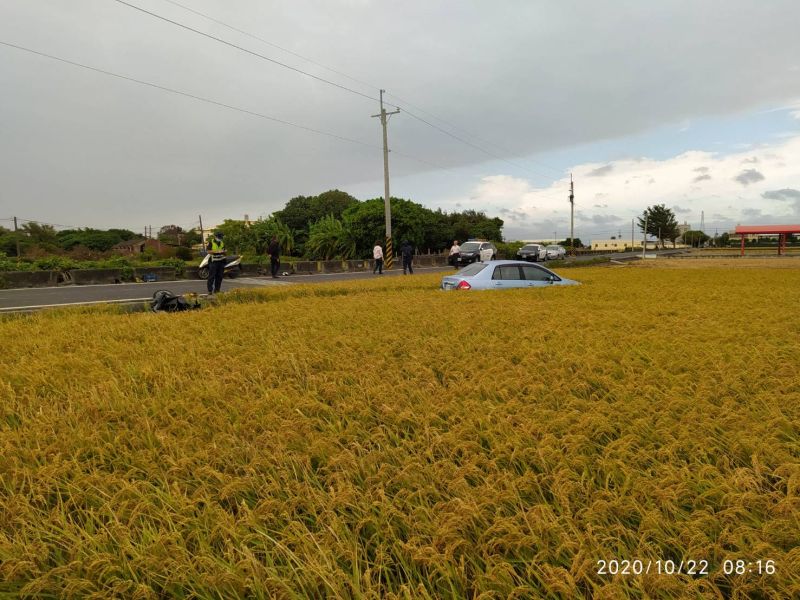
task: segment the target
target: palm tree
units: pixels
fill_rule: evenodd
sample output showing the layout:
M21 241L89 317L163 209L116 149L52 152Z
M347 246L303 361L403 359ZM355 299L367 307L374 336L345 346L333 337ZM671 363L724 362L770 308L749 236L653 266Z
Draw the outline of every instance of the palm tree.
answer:
M305 246L305 252L309 258L327 260L335 258L350 259L356 254L356 243L349 231L345 228L342 222L328 214L311 226L308 240Z

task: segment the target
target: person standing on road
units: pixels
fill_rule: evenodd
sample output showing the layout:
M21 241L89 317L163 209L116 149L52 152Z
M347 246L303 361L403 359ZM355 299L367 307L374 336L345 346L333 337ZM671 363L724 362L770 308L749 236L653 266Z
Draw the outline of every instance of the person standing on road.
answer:
M453 244L450 249L449 254L449 258L448 262L454 267L457 267L458 260L460 257L460 248L458 240L454 240Z
M382 248L379 242L377 240L373 249L373 257L375 261L375 265L373 269L373 274L377 272L382 276L383 262L384 257Z
M268 253L270 257L271 269L271 277L276 279L280 265L280 253L281 249L276 236L273 234L268 249Z
M210 254L207 288L209 295L220 292L224 273L225 259L225 247L223 239L223 233L217 230L209 240L206 249Z
M410 242L407 240L403 242L400 250L401 252L403 264L403 270L404 276L408 270L408 274L413 274L413 269L412 265L414 249Z

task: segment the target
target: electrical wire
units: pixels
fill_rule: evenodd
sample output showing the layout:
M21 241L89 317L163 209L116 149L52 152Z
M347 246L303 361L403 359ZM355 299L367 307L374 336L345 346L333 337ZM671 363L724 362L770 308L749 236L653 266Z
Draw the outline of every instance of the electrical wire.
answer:
M410 106L421 113L439 121L474 138L480 142L494 147L509 154L515 154L506 148L490 141L483 139L479 136L450 122L419 107L393 93L386 91L386 95L391 96L408 106ZM564 171L549 166L543 163L526 159L525 161L547 169L564 177ZM554 178L540 174L544 177L550 178L554 181L558 181L559 179ZM404 112L409 112L405 108ZM170 2L173 0L164 0Z
M231 25L202 12L191 8L174 0L162 0L184 10L206 19L214 23L279 50L300 59L359 84L377 91L380 87L363 81L304 56L256 35Z
M380 89L379 87L351 76L341 71L328 66L272 42L242 29L236 27L200 11L194 9L174 0L162 0L186 11L201 17L221 26L274 48L354 82L374 90ZM444 123L452 128L463 132L481 142L495 147L504 152L511 153L510 151L498 145L481 138L476 134L467 131L419 107L395 94L386 92L386 94L397 99L404 104L413 108L421 113ZM549 170L562 176L564 172L535 161L527 161ZM415 117L407 108L397 105L388 104L390 107L401 108L411 116ZM548 177L554 181L558 181L558 179L540 174L544 177ZM524 168L517 164L511 163L518 168ZM421 121L428 124L425 120Z
M18 222L33 223L40 225L49 226L54 228L69 229L79 229L79 227L72 225L68 225L52 223L42 221L33 219L18 217Z
M345 142L378 150L382 150L381 146L302 125L211 99L158 84L116 73L15 44L0 40L0 44L12 48L52 60L130 82L142 85L216 106L303 130L309 132L325 136ZM392 150L393 154L434 168L454 173L452 169L428 160L422 159L398 150Z
M262 59L346 91L374 101L381 101L377 97L366 94L292 66L218 37L204 32L159 14L148 10L123 0L113 0L113 1L168 23ZM523 167L478 145L468 141L414 114L401 106L389 104L395 108L400 108L410 116L452 138L496 159L522 170L529 171ZM164 0L232 30L243 34L280 49L352 80L359 81L350 77L283 48L254 35L209 16L189 8L172 0ZM553 181L560 181L552 176L539 173L535 175L547 178ZM370 85L366 83L358 81L363 85Z
M380 146L284 120L264 114L186 92L154 83L109 71L18 45L0 40L0 44L9 47L56 61L96 72L108 76L139 84L170 93L186 97L202 102L296 128L342 141L375 149L382 149Z
M163 16L122 0L113 0L113 1L176 26L244 52L314 79L370 100L379 101L379 97L371 96L300 69L238 45Z
M404 113L421 122L443 133L448 136L482 152L496 159L504 162L519 169L523 169L521 166L490 151L450 132L432 123L405 109L403 109ZM560 180L547 175L546 178L556 181Z

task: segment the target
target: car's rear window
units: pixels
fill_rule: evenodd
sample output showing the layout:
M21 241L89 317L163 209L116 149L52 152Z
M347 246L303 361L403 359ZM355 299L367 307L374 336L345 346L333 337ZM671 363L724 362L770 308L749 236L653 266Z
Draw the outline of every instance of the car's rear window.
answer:
M521 250L526 250L530 251L535 250L539 247L536 245L526 245L521 248Z
M477 274L481 271L487 266L485 263L477 263L477 262L469 265L460 270L459 275L472 276Z

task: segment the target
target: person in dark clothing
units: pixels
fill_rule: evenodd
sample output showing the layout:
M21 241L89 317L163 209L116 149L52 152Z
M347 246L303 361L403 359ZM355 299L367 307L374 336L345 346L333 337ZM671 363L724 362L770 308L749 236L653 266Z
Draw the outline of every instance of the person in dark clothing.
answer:
M207 283L207 289L209 294L220 293L224 272L225 262L225 247L222 232L218 231L210 238L207 244L206 250L211 254L208 265L209 269Z
M280 267L280 253L281 249L277 237L273 234L268 249L268 254L270 255L271 273L272 278L276 278Z
M408 274L413 274L413 269L412 264L414 251L413 247L410 242L406 240L403 243L400 250L402 256L403 268L404 276L408 270Z

